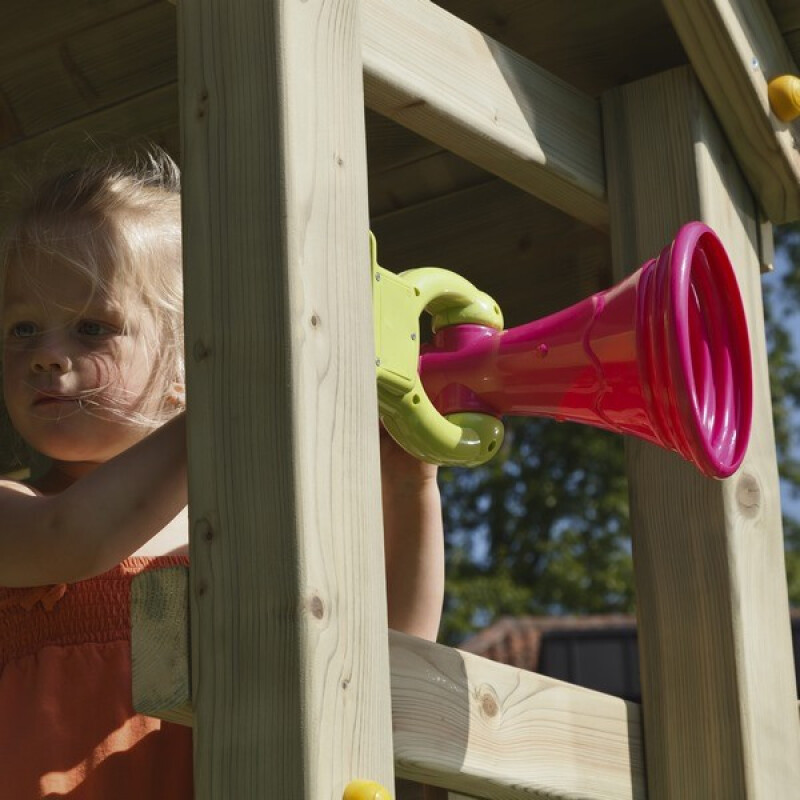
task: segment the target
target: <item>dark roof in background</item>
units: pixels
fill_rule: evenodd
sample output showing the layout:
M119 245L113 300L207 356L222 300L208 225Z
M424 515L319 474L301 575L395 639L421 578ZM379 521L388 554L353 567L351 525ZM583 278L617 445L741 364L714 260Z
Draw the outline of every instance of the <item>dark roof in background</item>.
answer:
M628 615L593 615L581 617L503 617L482 632L458 645L460 649L500 662L637 702L641 701L636 625L636 617ZM792 610L791 621L796 673L800 664L800 610Z

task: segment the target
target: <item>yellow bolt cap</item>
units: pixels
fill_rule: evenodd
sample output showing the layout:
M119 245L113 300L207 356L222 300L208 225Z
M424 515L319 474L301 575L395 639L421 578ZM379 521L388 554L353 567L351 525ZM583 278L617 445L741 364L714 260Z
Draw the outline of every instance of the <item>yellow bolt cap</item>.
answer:
M769 100L774 114L783 122L790 122L800 115L800 78L789 75L783 75L770 81L768 87Z
M371 781L357 780L352 782L345 788L343 800L392 800L390 793L378 783Z

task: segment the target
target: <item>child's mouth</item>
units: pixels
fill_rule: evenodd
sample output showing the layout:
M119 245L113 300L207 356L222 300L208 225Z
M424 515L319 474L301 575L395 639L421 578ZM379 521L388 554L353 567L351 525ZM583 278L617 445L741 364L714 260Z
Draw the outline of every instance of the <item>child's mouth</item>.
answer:
M80 398L73 396L64 396L44 395L46 396L41 396L34 401L34 406L53 405L65 404L78 402Z

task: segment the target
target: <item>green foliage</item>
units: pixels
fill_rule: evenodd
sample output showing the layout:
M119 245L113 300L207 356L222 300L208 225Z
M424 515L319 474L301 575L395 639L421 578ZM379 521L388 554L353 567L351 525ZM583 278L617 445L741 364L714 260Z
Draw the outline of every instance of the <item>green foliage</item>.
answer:
M468 470L452 469L440 471L447 536L448 580L442 639L453 643L502 615L626 611L632 608L632 573L628 533L628 511L622 437L587 427L541 419L507 420L506 439L500 454L483 467Z
M796 331L800 322L800 225L796 223L776 229L776 247L788 262L788 268L783 274L778 287L768 280L764 293L764 305L770 368L770 383L779 471L785 494L792 499L800 499L800 461L797 456L800 443L800 432L798 412L800 408L800 363L792 330ZM783 519L789 599L792 605L800 606L800 521L793 514L794 509L784 507Z
M447 538L447 585L442 640L454 644L503 615L632 611L633 583L622 437L587 427L541 419L506 420L506 440L500 454L485 466L471 470L443 469L440 474ZM783 487L800 499L800 461L797 457L800 398L800 370L791 332L791 313L800 313L800 226L778 228L775 243L791 264L779 292L768 278L765 282L765 313L778 461ZM790 601L800 605L800 522L788 513L784 520Z

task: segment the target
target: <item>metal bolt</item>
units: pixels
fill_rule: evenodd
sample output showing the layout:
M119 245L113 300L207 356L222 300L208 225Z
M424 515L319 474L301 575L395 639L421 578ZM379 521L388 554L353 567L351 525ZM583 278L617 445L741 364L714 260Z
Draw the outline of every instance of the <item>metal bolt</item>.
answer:
M412 333L411 335L411 339L412 341L416 341L417 336L416 333Z
M376 273L375 277L376 281L380 281L381 280L381 276L380 273Z
M380 366L381 365L381 361L379 357L375 362L376 366Z

